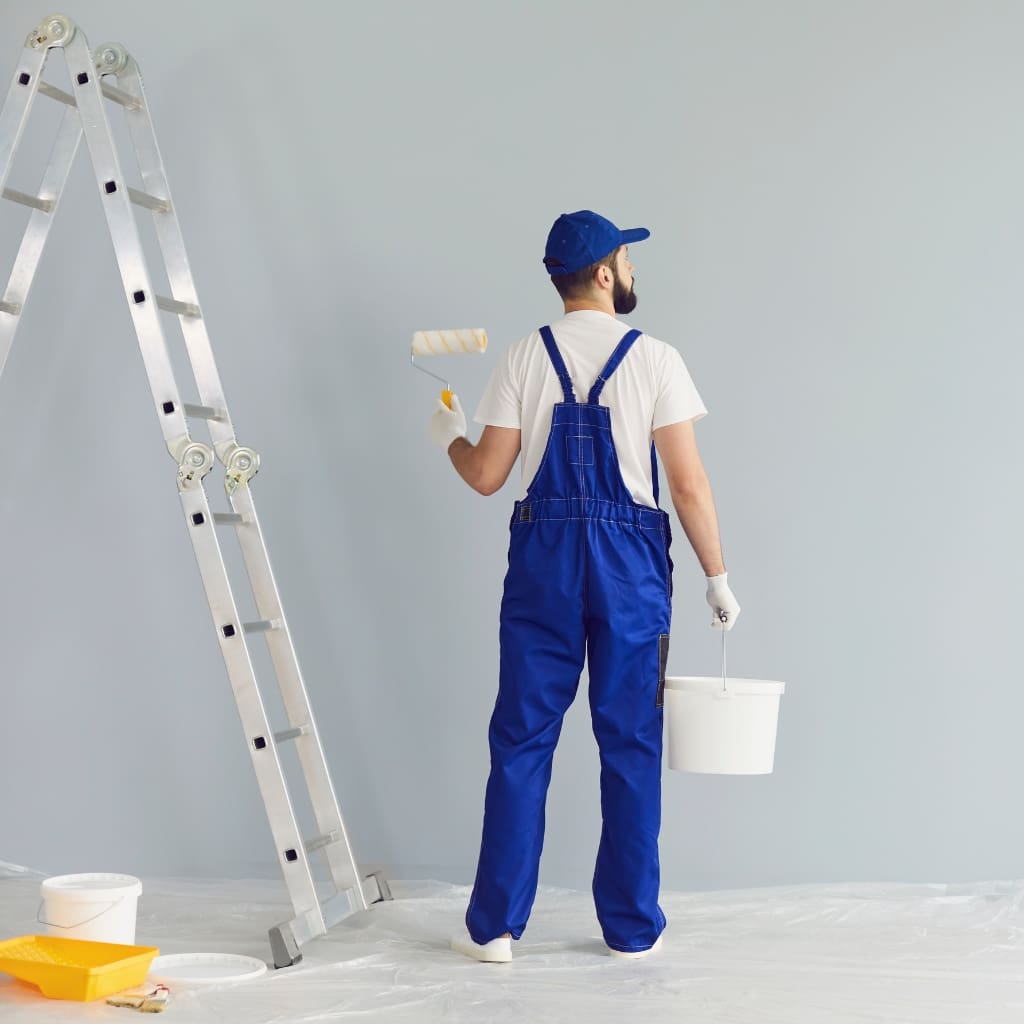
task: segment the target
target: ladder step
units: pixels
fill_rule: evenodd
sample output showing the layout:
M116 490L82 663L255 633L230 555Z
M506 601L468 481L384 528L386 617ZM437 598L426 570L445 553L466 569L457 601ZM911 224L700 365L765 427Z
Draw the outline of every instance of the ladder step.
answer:
M166 311L192 318L201 318L201 313L199 307L190 303L180 302L172 298L157 295L156 300L158 307Z
M137 97L125 91L104 82L100 85L104 96L129 110L133 110L140 109L142 105L141 100Z
M261 620L242 624L243 628L246 633L257 633L268 632L280 629L284 626L281 619L273 619L271 620Z
M156 212L168 212L171 208L169 201L160 199L147 193L129 187L128 192L130 200L137 205L147 208Z
M22 306L18 303L12 303L4 301L0 301L0 312L7 313L13 316L19 316L22 311Z
M309 840L304 843L307 853L311 853L317 850L339 842L341 838L340 833L335 830L325 835Z
M5 188L2 194L4 199L30 207L34 208L46 213L52 213L55 204L53 200L47 200L12 189Z
M192 418L201 419L220 422L226 419L224 411L209 407L184 403L183 408L185 415Z
M142 108L142 103L139 98L125 91L106 83L101 83L101 89L104 96L129 110L136 110ZM40 82L38 89L40 93L67 105L73 107L78 105L74 96L48 83Z
M251 520L241 514L235 513L218 513L214 512L213 518L216 525L231 525L235 526L244 525L249 525Z
M280 743L299 738L310 734L310 730L308 726L302 726L295 728L281 731L274 734L274 738L277 743Z
M44 82L40 82L38 89L40 93L67 105L73 107L77 107L77 103L74 96L56 87Z

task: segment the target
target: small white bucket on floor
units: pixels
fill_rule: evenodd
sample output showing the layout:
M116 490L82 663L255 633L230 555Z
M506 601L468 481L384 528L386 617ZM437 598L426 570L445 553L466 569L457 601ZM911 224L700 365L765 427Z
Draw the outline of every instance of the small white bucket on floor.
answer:
M667 724L669 769L701 773L736 774L765 774L773 772L779 705L786 684L778 681L718 677L665 677L665 716Z
M49 935L99 942L134 945L138 897L142 891L142 882L136 877L119 874L92 873L59 876L47 879L41 885L42 904L37 920L47 926Z

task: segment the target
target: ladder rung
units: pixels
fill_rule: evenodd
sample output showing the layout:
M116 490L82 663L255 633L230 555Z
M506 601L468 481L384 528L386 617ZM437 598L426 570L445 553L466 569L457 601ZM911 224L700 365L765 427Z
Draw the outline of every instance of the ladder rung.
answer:
M139 98L127 92L103 82L100 88L106 97L130 110L140 109L142 104ZM48 83L41 82L38 88L39 92L69 106L78 106L74 96Z
M0 301L0 311L15 316L21 315L22 307L20 303L11 303L4 301Z
M242 514L232 513L213 513L214 522L218 525L248 525L251 521Z
M184 403L183 408L186 416L193 418L219 422L225 420L225 416L224 411L204 406Z
M273 631L282 628L283 624L282 620L278 619L260 620L243 624L243 628L246 633L260 633Z
M5 199L49 213L54 209L54 201L40 198L12 189L5 188L2 194Z
M156 212L167 212L171 209L169 201L164 200L133 188L129 186L128 191L130 200L137 205L147 208Z
M163 310L184 316L194 318L199 318L201 314L199 307L193 304L183 302L170 298L158 295L156 298L157 305Z
M72 107L77 107L77 103L74 96L56 87L44 82L40 82L38 89L40 93L65 104Z
M309 854L317 850L336 843L340 841L340 833L335 830L327 834L305 842L305 849Z
M139 98L131 94L106 83L101 83L101 89L104 96L129 110L139 109L142 105Z
M295 739L308 735L310 731L308 725L299 727L275 733L274 738L277 743L281 743L287 741Z

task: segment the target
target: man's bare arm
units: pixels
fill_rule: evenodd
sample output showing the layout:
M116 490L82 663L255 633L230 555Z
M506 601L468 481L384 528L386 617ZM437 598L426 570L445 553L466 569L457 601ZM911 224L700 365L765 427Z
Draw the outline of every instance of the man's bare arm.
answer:
M699 454L692 421L686 421L659 428L652 435L665 470L672 501L680 521L706 576L716 576L726 572L722 554L717 516L710 485Z
M484 429L476 446L463 437L456 438L448 449L448 454L455 468L465 482L480 494L491 495L503 486L519 455L521 446L521 429L497 427L488 425Z

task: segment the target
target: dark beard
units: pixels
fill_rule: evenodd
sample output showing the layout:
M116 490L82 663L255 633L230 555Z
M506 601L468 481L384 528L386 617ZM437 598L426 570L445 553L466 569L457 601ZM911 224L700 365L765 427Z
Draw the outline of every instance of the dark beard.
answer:
M628 289L616 271L613 292L613 306L616 314L623 315L629 314L636 308L637 299L632 282Z

